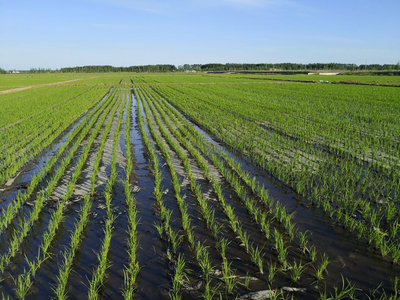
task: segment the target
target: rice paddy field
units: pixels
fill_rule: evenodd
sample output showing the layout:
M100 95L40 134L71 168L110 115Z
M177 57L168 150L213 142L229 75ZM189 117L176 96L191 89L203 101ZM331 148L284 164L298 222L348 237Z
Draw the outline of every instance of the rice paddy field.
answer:
M239 74L230 74L206 74L206 76L232 78L252 79L281 81L285 81L318 82L321 80L326 81L333 83L349 84L370 85L383 85L400 86L400 76L375 76L353 75L302 75L282 75L266 74L264 75L247 73Z
M291 80L296 76L225 74L83 74L0 75L0 295L4 299L400 299L400 213L400 89L398 76L357 77L357 82L379 82L385 86L349 84L304 83Z

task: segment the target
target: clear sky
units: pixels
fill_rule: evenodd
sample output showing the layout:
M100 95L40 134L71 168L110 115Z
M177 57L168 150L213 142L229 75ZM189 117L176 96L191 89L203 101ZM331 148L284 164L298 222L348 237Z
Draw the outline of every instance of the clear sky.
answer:
M103 65L123 66L164 63L179 65L186 63L225 63L290 62L305 63L316 62L367 63L397 63L400 59L400 0L337 0L333 1L319 0L113 0L84 0L50 1L0 0L0 67L7 69L28 69L32 67L58 68L86 65Z

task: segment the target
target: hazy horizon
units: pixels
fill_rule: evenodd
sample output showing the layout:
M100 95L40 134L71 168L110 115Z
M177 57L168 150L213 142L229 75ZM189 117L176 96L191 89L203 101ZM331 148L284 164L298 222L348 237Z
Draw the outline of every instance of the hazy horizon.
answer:
M339 1L326 3L322 1L274 0L241 0L169 1L151 0L146 2L122 0L86 0L65 2L39 1L35 2L17 1L0 3L0 36L3 42L0 48L0 67L6 69L57 68L89 65L125 66L155 64L171 64L176 65L200 63L280 63L284 62L301 63L320 63L395 64L400 60L400 22L397 16L400 6L400 1Z

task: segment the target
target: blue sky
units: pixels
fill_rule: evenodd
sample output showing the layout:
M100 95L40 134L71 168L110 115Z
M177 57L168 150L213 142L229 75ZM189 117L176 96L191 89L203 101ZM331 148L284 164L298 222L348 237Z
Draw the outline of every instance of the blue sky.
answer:
M400 0L369 1L347 0L326 1L302 0L157 0L96 0L44 1L0 0L0 67L7 69L28 69L32 67L58 68L70 66L106 64L120 66L166 63L178 65L186 63L237 62L255 63L260 62L292 62L305 63L316 62L369 63L397 63L400 59Z

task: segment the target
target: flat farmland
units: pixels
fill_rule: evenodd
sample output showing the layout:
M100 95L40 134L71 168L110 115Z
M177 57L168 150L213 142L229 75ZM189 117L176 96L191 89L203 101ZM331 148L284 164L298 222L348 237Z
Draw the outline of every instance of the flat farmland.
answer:
M400 296L400 214L400 88L396 87L398 77L358 76L354 83L381 83L386 86L348 84L303 83L286 81L295 77L240 74L163 74L129 73L75 74L0 75L0 89L7 91L21 86L31 89L0 94L0 289L3 299L396 299Z

